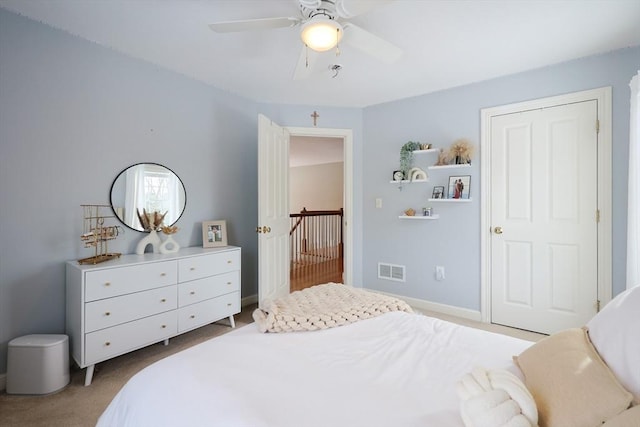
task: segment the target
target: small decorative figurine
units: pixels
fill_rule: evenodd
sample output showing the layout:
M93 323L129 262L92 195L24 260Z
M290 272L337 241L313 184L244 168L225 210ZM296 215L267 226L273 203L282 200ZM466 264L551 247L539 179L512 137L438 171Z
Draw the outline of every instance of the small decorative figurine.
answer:
M441 166L448 165L448 157L446 152L441 148L439 152L437 160L435 164L435 166Z

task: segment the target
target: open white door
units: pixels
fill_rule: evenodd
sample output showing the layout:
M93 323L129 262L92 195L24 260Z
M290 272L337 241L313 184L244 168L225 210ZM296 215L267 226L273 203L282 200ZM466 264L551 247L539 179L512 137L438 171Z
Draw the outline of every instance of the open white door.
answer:
M258 222L257 232L259 233L258 252L258 292L259 306L263 306L266 300L289 294L289 164L289 131L279 126L263 115L259 115L258 122Z

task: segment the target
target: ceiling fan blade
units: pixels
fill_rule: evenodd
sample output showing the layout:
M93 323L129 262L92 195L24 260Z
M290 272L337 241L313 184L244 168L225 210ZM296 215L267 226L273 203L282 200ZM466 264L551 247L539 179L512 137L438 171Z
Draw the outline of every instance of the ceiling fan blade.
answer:
M293 78L295 80L303 80L309 77L312 73L315 64L318 58L319 53L303 45L298 60L294 73Z
M245 20L218 22L209 24L209 28L214 31L220 33L249 31L271 29L297 26L301 21L300 19L293 17L278 17L276 18L265 18Z
M336 3L336 11L340 17L347 19L366 13L373 9L392 2L396 0L338 0Z
M343 25L345 34L343 38L344 42L363 52L384 62L388 63L392 63L396 61L401 57L403 53L402 49L387 41L351 23L344 23Z

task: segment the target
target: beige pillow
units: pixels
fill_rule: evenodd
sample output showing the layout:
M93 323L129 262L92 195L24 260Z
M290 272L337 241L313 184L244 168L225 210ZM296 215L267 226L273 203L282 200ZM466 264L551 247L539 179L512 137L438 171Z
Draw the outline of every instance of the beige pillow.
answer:
M589 340L585 330L576 328L556 333L534 344L514 359L525 376L525 384L533 396L538 408L540 427L595 427L614 417L629 407L633 397L629 392L625 390L601 359Z
M640 427L640 405L639 405L624 411L615 417L606 422L602 427Z

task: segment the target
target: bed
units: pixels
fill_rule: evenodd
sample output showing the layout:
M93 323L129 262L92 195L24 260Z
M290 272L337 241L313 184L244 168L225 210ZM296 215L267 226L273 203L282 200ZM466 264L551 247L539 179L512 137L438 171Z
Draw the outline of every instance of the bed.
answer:
M525 375L513 358L537 346L530 342L477 329L462 326L420 314L393 311L341 326L313 331L278 333L262 333L254 324L250 324L161 360L139 372L118 393L99 419L98 426L214 426L250 427L405 426L462 427L472 422L461 415L460 379L478 367L508 373L524 381ZM612 415L610 410L602 420L611 419L631 406L632 395L625 390ZM632 416L640 421L640 412L636 411Z

